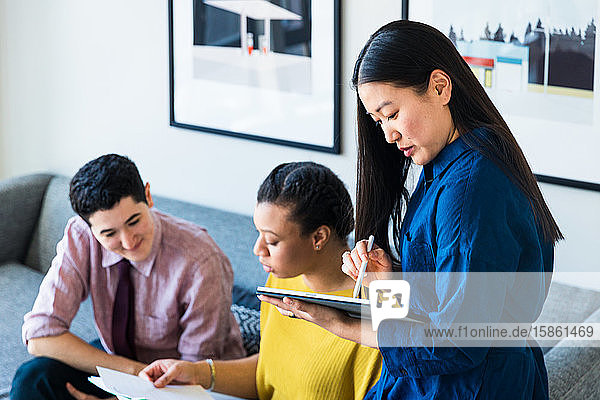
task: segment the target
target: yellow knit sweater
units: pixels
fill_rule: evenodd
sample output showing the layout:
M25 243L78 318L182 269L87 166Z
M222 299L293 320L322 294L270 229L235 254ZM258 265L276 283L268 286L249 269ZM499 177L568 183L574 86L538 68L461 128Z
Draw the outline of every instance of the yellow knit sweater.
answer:
M263 302L261 306L261 333L260 350L256 376L257 389L260 399L362 399L379 378L381 370L381 356L379 351L338 337L316 325L300 319L294 319L281 315L274 306ZM278 279L270 274L266 286L277 288L304 291L311 291L304 283L302 275L288 279ZM337 295L350 297L353 293L351 289L329 293Z

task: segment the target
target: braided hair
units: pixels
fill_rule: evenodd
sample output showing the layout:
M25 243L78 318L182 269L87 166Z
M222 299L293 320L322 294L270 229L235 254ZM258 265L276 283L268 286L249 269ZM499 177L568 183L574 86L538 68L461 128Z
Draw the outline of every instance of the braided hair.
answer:
M260 186L257 196L257 203L268 203L289 208L291 220L299 224L302 235L307 235L323 225L330 227L337 237L345 242L354 226L353 207L350 195L342 182L328 167L312 162L291 162L281 164L274 168Z

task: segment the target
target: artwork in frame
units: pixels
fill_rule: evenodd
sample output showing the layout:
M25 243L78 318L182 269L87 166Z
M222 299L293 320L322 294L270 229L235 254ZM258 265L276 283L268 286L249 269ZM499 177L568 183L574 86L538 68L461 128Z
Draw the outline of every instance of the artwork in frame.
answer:
M575 3L561 0L505 0L501 2L458 0L450 2L442 0L404 0L408 4L406 17L411 20L428 23L447 35L455 45L511 128L539 181L600 191L600 158L596 155L600 146L600 67L596 55L600 54L600 43L596 38L596 27L600 11L599 0L579 0Z
M340 0L169 0L170 82L170 125L182 128L338 154L340 150L339 121L339 82Z

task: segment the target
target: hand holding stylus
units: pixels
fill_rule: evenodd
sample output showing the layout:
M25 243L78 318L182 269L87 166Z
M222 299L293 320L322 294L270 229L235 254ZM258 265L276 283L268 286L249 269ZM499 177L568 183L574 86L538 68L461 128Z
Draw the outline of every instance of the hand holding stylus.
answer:
M353 292L353 298L357 298L362 286L364 277L366 272L366 268L368 263L368 258L363 260L362 260L360 268L358 274ZM366 249L367 253L371 252L374 244L374 235L370 235L368 240Z
M365 260L367 263L365 272L369 272L369 278L381 279L387 275L378 273L392 272L392 261L388 254L374 243L370 251L367 250L369 242L368 240L362 240L357 242L353 250L345 252L342 256L342 271L358 282L360 270L360 268Z

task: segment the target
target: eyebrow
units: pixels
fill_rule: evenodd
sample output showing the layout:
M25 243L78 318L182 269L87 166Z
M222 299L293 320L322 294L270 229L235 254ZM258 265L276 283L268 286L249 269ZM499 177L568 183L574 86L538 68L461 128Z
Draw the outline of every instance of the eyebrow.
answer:
M260 230L264 233L269 233L275 236L279 237L279 235L278 235L274 232L270 230L266 229L264 229Z
M137 217L141 215L141 213L136 213L131 216L125 221L125 224L127 224L131 222ZM113 228L110 228L100 231L100 234L104 234L116 230Z
M385 101L381 103L374 112L378 112L384 107L393 103L390 101ZM374 115L370 112L366 111L366 114L369 115Z
M390 101L385 101L383 102L379 105L375 111L375 112L379 112L382 108L388 105L392 104L392 102Z

